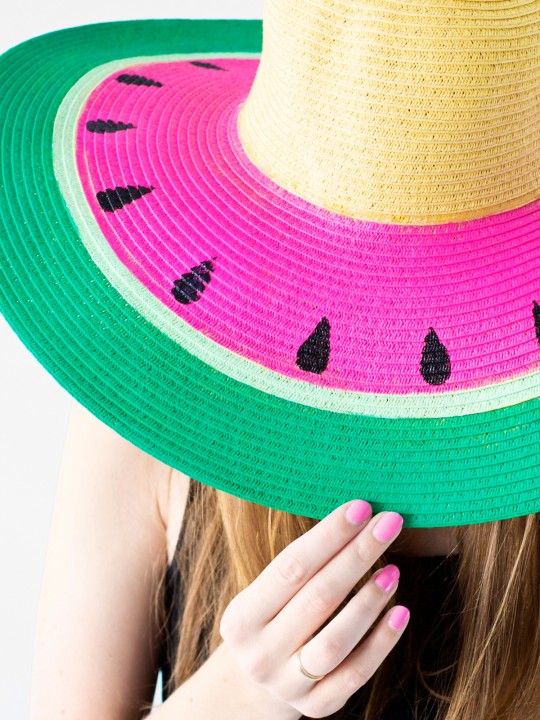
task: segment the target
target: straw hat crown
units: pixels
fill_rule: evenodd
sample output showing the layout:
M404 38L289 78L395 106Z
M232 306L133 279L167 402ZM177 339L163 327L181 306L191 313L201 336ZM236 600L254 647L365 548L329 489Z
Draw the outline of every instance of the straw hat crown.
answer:
M483 217L525 205L540 196L540 1L534 0L447 0L265 0L261 62L248 97L239 115L238 132L246 153L259 169L285 189L315 204L342 215L385 223L424 225Z

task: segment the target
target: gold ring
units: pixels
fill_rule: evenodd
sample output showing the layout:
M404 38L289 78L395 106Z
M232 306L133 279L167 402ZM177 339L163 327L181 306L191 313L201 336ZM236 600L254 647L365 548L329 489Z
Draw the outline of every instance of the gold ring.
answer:
M304 667L302 663L300 655L304 645L302 645L296 652L296 656L298 664L300 670L304 676L311 680L317 681L323 678L327 674L318 675L314 675L308 672Z

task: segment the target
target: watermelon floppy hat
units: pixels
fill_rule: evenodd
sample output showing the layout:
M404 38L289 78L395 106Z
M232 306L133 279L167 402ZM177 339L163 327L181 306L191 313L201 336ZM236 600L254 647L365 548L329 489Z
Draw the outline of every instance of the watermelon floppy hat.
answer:
M1 177L0 307L8 323L35 357L78 402L140 449L201 482L264 506L320 519L350 498L366 498L375 509L400 511L407 527L451 526L498 520L540 511L539 415L540 411L540 0L358 0L266 0L263 20L144 20L83 26L40 36L11 49L0 58Z

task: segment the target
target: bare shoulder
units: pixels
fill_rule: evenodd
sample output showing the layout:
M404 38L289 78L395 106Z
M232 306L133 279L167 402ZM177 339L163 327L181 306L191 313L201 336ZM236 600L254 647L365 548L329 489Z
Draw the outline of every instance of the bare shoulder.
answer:
M46 720L63 716L73 718L135 718L142 703L151 703L156 683L160 653L159 624L154 605L155 591L165 569L166 555L165 551L169 517L178 516L176 499L184 478L118 434L79 403L73 402L64 444L37 618L31 700L31 720Z
M170 468L136 446L99 419L74 399L72 406L66 443L68 451L75 450L81 459L91 454L94 466L99 462L101 473L95 473L94 483L107 471L109 475L109 484L112 493L115 488L123 492L129 487L129 492L124 497L134 498L139 497L146 507L154 509L155 515L165 528L165 507L162 503L169 482ZM110 482L111 473L117 478L113 486Z
M99 447L107 447L107 453L103 453L103 457L116 457L127 472L136 470L137 477L144 478L146 497L145 504L149 503L156 511L156 515L166 534L167 540L167 558L170 565L182 525L184 512L188 497L190 478L185 474L165 464L133 445L96 417L80 404L74 400L72 414L72 430L85 439L87 446Z

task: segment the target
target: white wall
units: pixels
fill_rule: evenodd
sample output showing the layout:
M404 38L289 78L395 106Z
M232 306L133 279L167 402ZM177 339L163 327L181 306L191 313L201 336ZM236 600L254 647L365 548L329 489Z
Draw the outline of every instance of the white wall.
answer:
M15 720L29 717L30 683L35 621L64 437L72 398L32 357L0 314L0 670L0 718ZM0 24L0 53L29 38L62 28L99 22L145 18L185 17L190 18L262 18L263 0L154 0L150 3L142 0L113 4L99 0L86 4L63 0L18 0L11 3ZM156 697L162 693L158 682Z

